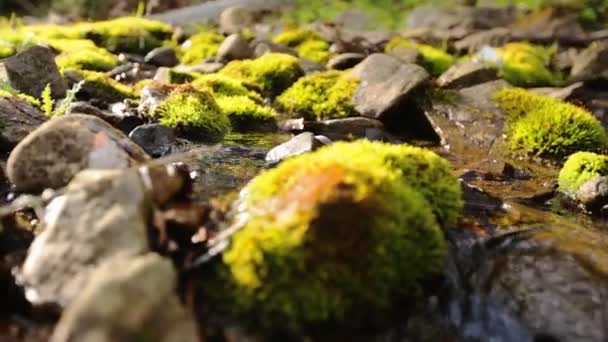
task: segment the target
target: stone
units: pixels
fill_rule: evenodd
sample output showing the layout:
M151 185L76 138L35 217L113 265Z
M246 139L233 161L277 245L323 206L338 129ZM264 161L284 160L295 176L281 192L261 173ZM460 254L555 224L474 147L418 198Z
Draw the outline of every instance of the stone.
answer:
M61 98L65 96L67 89L65 81L60 74L55 61L55 55L50 48L37 45L29 48L3 61L11 86L15 89L34 97L39 98L47 84L50 84L52 98Z
M275 52L287 54L298 57L298 53L294 50L286 46L274 43L270 41L266 40L254 40L251 44L254 49L254 57L257 58L267 53Z
M71 102L65 114L84 114L96 116L122 131L123 132L130 132L135 127L143 123L141 118L135 116L125 110L120 111L116 109L119 107L124 106L124 103L116 103L111 105L109 110L102 110L84 101Z
M390 50L389 55L398 59L402 62L408 64L419 64L422 56L417 49L401 46L397 46Z
M314 136L312 132L303 132L286 142L275 147L268 152L265 158L266 162L270 164L275 164L290 157L313 151L325 144Z
M316 62L306 58L300 57L298 60L299 65L306 75L316 72L324 71L327 70L326 67Z
M17 275L17 279L25 288L26 299L35 304L53 303L64 307L76 299L86 284L91 274L99 264L116 256L133 257L148 251L147 223L151 212L152 202L144 182L136 169L127 170L85 170L77 174L65 189L63 194L52 199L46 207L44 215L41 219L42 231L30 246L26 260Z
M15 146L40 125L46 121L47 117L37 108L17 97L0 97L0 152L10 152Z
M604 79L608 78L608 42L603 42L601 41L592 43L589 47L579 53L574 59L570 76L577 81L585 81L599 79Z
M199 341L196 324L192 313L188 312L180 302L176 292L177 274L170 261L153 252L139 256L129 257L122 256L114 258L103 263L91 273L89 281L74 301L64 312L52 335L51 342L88 341L104 342L141 340L163 342L181 341L186 342L194 342Z
M425 85L429 79L429 74L422 67L412 64L403 64L398 59L384 54L376 53L369 56L352 70L351 75L360 78L360 83L353 97L353 101L355 105L355 109L364 116L382 120L386 116L396 109L408 99L408 95Z
M454 65L446 71L436 80L436 84L441 87L452 88L461 88L468 87L498 79L498 73L496 68L477 61L473 59L461 62Z
M349 69L355 66L363 60L365 59L366 55L359 53L343 53L333 57L328 61L326 65L328 69L344 70Z
M225 34L230 34L237 33L241 30L250 26L254 23L255 19L254 13L247 8L236 6L226 8L220 15L219 20L219 31Z
M129 138L143 148L145 152L154 157L159 157L171 152L176 143L176 139L175 134L172 128L158 124L145 124L137 127L129 133Z
M137 163L145 161L149 158L142 149L122 133L101 119L94 116L81 114L74 114L54 117L37 128L18 144L11 153L7 162L7 176L18 191L31 192L38 192L48 188L56 189L67 184L75 174L84 169L117 169L129 167Z
M179 71L191 72L195 72L205 74L214 73L222 69L225 64L220 62L204 62L189 66L181 66L175 69Z
M604 176L599 176L591 179L580 186L575 195L576 199L587 208L593 211L597 210L601 208L606 204L608 204L608 177Z
M339 14L333 19L333 23L338 26L344 29L357 30L365 30L369 29L373 22L373 21L368 14L360 10L356 9L349 9L344 11Z
M511 39L511 35L509 29L501 27L492 29L476 32L470 34L454 43L454 48L458 51L465 53L472 54L486 46L494 47L498 47L508 43Z
M217 54L218 59L224 61L228 61L246 59L253 57L253 50L248 43L240 34L236 33L230 35L224 39L222 43L219 47Z
M165 67L171 67L175 66L179 64L179 59L178 59L174 48L170 47L159 47L150 51L144 58L145 63L151 64L156 66Z
M316 134L327 136L330 140L351 140L368 137L368 134L374 134L370 130L377 130L384 131L384 126L381 121L365 117L350 117L350 118L326 120L319 122L304 122L304 129L315 133Z

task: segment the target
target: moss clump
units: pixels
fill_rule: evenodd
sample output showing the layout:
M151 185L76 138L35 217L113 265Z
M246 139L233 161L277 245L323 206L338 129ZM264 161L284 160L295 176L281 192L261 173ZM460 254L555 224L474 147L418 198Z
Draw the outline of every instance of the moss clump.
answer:
M230 128L230 123L228 119L218 106L210 90L196 89L190 86L185 85L174 88L163 102L159 104L152 115L163 125L175 128L194 139L210 142L214 142L221 141Z
M161 46L165 40L170 39L173 33L172 27L162 22L136 17L124 17L111 20L98 22L82 27L86 38L93 40L96 44L114 52L124 52L129 53L144 54L157 47Z
M352 116L357 114L351 99L359 83L357 79L349 76L345 72L334 70L322 72L317 72L301 78L293 85L278 97L276 103L281 109L293 116L301 116L309 120L319 120Z
M394 49L398 47L415 49L422 57L424 66L430 74L437 76L441 74L451 67L456 62L456 58L448 53L444 50L429 45L416 43L400 37L395 37L388 42L385 48L385 52L389 53Z
M216 96L245 96L258 103L262 103L263 101L262 97L256 92L250 89L252 85L247 85L241 81L219 73L201 75L197 80L191 84L195 87L211 88Z
M559 190L572 197L573 197L581 185L595 177L608 175L608 156L601 155L590 152L578 152L569 156L562 168L559 174L558 180Z
M286 329L296 331L329 322L345 328L369 324L370 317L385 322L397 305L421 295L421 281L441 272L445 253L445 244L440 227L433 214L434 205L427 201L418 184L410 182L412 169L422 175L446 168L443 182L453 184L459 189L457 180L449 174L447 163L432 153L418 148L360 141L352 143L336 143L312 153L290 159L255 178L242 193L241 204L244 227L233 236L232 245L223 253L223 263L218 272L221 284L228 286L228 298L223 297L219 304L228 305L231 312L253 317L255 326L276 330ZM441 160L440 164L417 164L429 158Z
M333 55L329 50L329 44L322 40L310 40L312 41L307 41L298 46L296 50L300 56L311 60L320 64L326 64Z
M223 42L224 38L221 34L211 31L203 31L191 36L187 41L182 44L181 49L182 54L181 59L181 63L189 65L199 63L204 61L205 59L216 55L220 45Z
M4 98L11 97L16 97L22 100L35 107L40 109L42 105L41 104L40 100L37 99L29 95L25 94L19 93L16 91L8 91L10 90L0 88L0 97Z
M276 129L276 112L270 107L257 103L247 96L218 96L216 100L221 110L226 114L230 121L232 128L237 131L266 131Z
M529 87L536 86L556 86L562 84L564 80L562 75L556 72L552 72L548 67L555 50L527 43L516 42L507 44L497 50L503 61L500 70L500 76L512 84L519 86Z
M578 151L594 151L604 148L608 140L604 129L599 121L589 112L581 108L547 96L534 94L523 89L506 88L498 92L495 97L500 106L505 112L507 119L507 133L511 148L542 157L549 157L560 158Z
M111 103L114 102L119 102L127 98L135 98L136 96L133 90L129 87L109 77L103 73L93 71L81 70L70 70L69 72L77 75L81 79L85 81L81 90L78 94L78 96L83 95L87 97L96 99Z
M295 49L301 57L304 57L321 64L325 64L333 55L329 51L329 44L321 38L321 36L314 30L303 28L287 29L273 38L273 42L291 47Z
M257 87L263 96L273 97L279 94L297 80L303 73L296 57L290 55L278 53L268 53L254 60L249 59L245 60L233 61L226 65L220 72L221 74L232 77Z
M58 65L61 69L80 69L96 71L108 71L118 65L118 57L114 55L107 50L96 46L91 40L83 39L53 39L46 42L48 45L61 52L59 56L57 56L56 61Z

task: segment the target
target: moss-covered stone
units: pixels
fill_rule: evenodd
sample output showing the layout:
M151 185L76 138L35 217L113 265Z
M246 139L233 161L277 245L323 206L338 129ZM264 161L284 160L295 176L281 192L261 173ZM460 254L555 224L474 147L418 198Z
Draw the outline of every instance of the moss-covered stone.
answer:
M270 131L276 129L276 113L273 108L257 103L247 96L240 95L238 96L223 96L215 97L219 107L227 116L230 121L232 128L236 131Z
M605 147L608 141L605 131L600 122L589 112L579 107L547 96L535 94L519 88L507 88L498 92L495 97L500 106L506 114L507 133L511 148L542 157L561 158L578 151L596 151Z
M81 90L78 94L79 98L83 96L100 100L110 103L115 102L119 102L127 98L135 98L136 96L135 92L129 87L109 77L103 73L99 72L83 70L69 70L70 73L74 73L79 76L80 79L84 80L84 84Z
M581 185L595 177L600 176L608 176L608 156L598 154L590 152L578 152L569 156L562 168L559 174L558 180L559 190L563 192L569 196L573 197Z
M181 47L181 63L189 65L203 62L207 58L215 56L217 54L219 47L225 38L221 34L211 31L203 31L191 36Z
M216 96L245 96L258 103L262 103L263 101L262 97L256 92L249 88L255 88L254 86L246 84L240 80L218 73L211 74L206 74L199 77L191 84L195 87L211 88Z
M415 49L423 57L423 65L431 75L437 76L441 74L451 67L456 62L456 58L445 51L445 50L429 45L417 43L411 41L400 37L395 37L388 42L385 48L385 52L389 53L394 49L398 47Z
M218 303L232 313L243 314L257 326L274 330L296 330L330 322L343 327L357 327L368 324L370 320L385 321L398 304L421 295L421 281L441 272L445 253L445 241L432 209L438 209L439 203L428 201L424 191L439 190L429 180L440 181L455 194L460 194L457 180L450 173L447 163L435 154L418 148L360 141L352 143L336 143L312 153L292 158L255 178L242 193L240 218L245 226L234 235L230 247L223 253L223 264L218 271L220 283L227 287ZM455 202L449 207L460 206L460 199L448 194ZM423 189L422 182L431 187Z
M290 28L292 29L287 29L277 35L272 39L274 43L285 45L289 47L296 47L306 41L315 40L320 40L322 39L318 32L307 28Z
M245 60L233 61L226 65L220 72L221 74L235 78L240 80L247 84L250 84L258 88L262 96L273 97L279 94L296 81L303 73L296 57L290 55L278 53L268 53L254 60L249 59Z
M61 52L56 58L56 62L60 69L80 69L96 71L108 71L118 65L118 57L111 53L107 50L96 46L93 41L86 39L52 39L45 42L50 46Z
M160 47L164 41L170 39L173 33L173 29L168 25L162 22L136 17L125 17L93 23L81 28L84 32L84 36L89 39L93 40L96 44L114 52L122 52L144 54L157 47Z
M507 44L497 50L503 61L500 71L500 76L512 84L523 87L561 85L564 80L563 76L557 72L551 71L548 67L555 50L540 46L521 42Z
M273 42L294 48L300 56L311 60L321 64L324 64L334 55L329 52L329 44L321 38L321 36L314 30L303 28L295 28L286 30L273 38Z
M41 107L41 101L29 95L17 92L18 91L9 91L5 89L0 88L0 97L17 97L22 100L35 107L40 109Z

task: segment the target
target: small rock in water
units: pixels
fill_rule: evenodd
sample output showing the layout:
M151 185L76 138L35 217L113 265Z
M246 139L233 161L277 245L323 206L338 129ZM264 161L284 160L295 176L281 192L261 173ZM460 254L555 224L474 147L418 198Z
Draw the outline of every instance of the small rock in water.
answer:
M4 64L11 86L16 89L35 98L39 98L45 87L50 84L52 98L60 98L66 95L66 84L59 71L55 62L55 56L52 50L46 47L35 45L5 60Z
M28 103L17 97L0 97L0 152L8 152L28 135L48 119L40 110Z
M136 143L143 148L145 152L154 157L159 157L168 153L171 151L176 142L176 138L172 128L158 124L146 124L137 127L129 133L129 137Z
M355 66L367 57L361 53L344 53L331 58L327 63L327 68L332 69L341 70L345 70L351 68Z
M320 140L311 132L304 132L294 137L290 140L282 144L275 147L267 153L265 160L270 164L275 164L283 160L293 156L313 151L325 144L324 139Z
M144 59L145 63L146 63L162 67L171 67L176 66L179 62L174 48L170 47L159 47L154 49L147 54Z
M144 341L170 342L174 341L191 342L199 341L196 324L192 315L182 305L176 293L177 275L171 262L154 253L150 253L140 256L118 257L103 263L90 275L90 280L75 300L64 312L51 338L51 342L86 341L106 342L139 340Z
M224 39L218 50L217 55L218 59L225 61L237 60L250 58L254 55L252 49L247 41L238 34L232 34Z
M593 211L599 209L603 206L608 203L608 177L604 176L599 176L591 179L580 186L575 195L576 199L587 208Z
M53 118L37 128L15 147L11 153L7 162L7 175L18 191L33 192L38 192L48 188L56 189L67 184L75 174L84 169L115 169L126 168L138 162L146 161L148 157L144 151L121 132L97 117L83 114L72 114Z

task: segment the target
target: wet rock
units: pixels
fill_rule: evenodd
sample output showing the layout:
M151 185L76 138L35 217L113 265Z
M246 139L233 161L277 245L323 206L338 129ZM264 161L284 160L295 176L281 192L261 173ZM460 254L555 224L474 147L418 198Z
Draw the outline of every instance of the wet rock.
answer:
M62 98L66 92L66 84L58 70L55 60L55 55L51 49L43 46L33 46L3 61L11 86L15 89L34 97L39 98L45 87L50 83L52 98Z
M475 32L459 40L454 43L454 48L458 51L471 54L476 52L485 46L498 47L508 43L511 39L511 35L509 29L500 27L494 29Z
M275 52L280 53L288 54L294 56L298 56L298 53L294 50L286 46L274 43L270 41L266 40L256 40L251 43L254 49L254 57L257 58L267 53Z
M301 58L298 59L298 61L299 65L306 75L316 72L323 71L327 70L326 69L326 67L318 63L313 61L306 58Z
M47 120L47 118L40 110L17 97L0 97L0 152L8 152L30 133Z
M112 105L109 111L100 109L84 101L78 101L69 104L66 114L84 114L96 116L124 132L128 132L136 126L142 123L142 120L132 115L126 111L116 111L116 105ZM121 102L120 105L124 105Z
M156 66L148 64L144 64L143 60L140 62L130 62L116 67L108 72L107 71L107 75L117 81L129 83L135 83L145 79L149 79L153 77L156 71ZM122 100L119 98L114 98L113 101L117 101ZM72 80L75 75L70 73Z
M366 56L360 53L342 53L330 59L327 63L327 68L332 69L340 70L344 70L349 69L355 66L363 60Z
M369 134L374 134L373 130L378 130L384 132L384 125L379 121L374 119L363 117L353 117L349 118L325 120L320 122L308 122L304 123L304 129L309 130L317 134L326 136L332 140L352 140L354 139L368 137Z
M237 6L233 6L225 9L221 14L219 18L219 28L221 33L230 34L237 33L241 30L250 26L254 23L255 19L254 13L250 10L246 8Z
M18 280L25 286L27 299L34 304L54 303L64 306L73 301L80 293L97 265L116 256L133 257L149 250L147 236L147 222L152 203L140 175L136 170L86 170L78 173L66 188L65 193L53 199L46 207L45 214L40 220L44 230L36 238L29 249L27 258L18 274Z
M482 212L489 214L493 214L502 209L503 201L489 194L481 188L470 184L464 179L465 175L463 175L460 182L462 191L462 196L464 203L464 212L467 213L477 215Z
M594 211L600 209L603 205L608 204L608 177L600 176L591 179L580 186L575 195L576 199L588 209Z
M202 62L204 63L197 64L190 66L182 66L176 69L180 71L192 72L196 72L205 74L214 73L218 71L223 68L225 64L220 62Z
M40 126L19 143L11 153L7 163L7 175L18 191L35 192L41 191L46 188L58 188L67 184L75 174L84 169L113 169L126 168L138 162L144 161L148 158L143 150L120 132L104 121L96 117L82 114L72 114L53 118Z
M142 256L132 257L118 257L101 264L90 276L90 280L76 299L63 314L51 338L51 342L86 341L116 341L139 340L166 342L175 341L194 342L199 341L194 317L182 305L176 293L177 276L170 261L156 254L150 253Z
M438 78L436 82L440 87L453 88L461 88L468 87L498 79L497 69L475 60L469 60L455 64L451 67Z
M247 59L253 57L253 51L250 46L248 42L238 34L232 34L224 39L218 50L217 55L218 59L225 61L230 61L234 60Z
M150 64L157 66L164 67L172 67L178 65L179 61L176 54L175 49L171 47L159 47L150 51L144 58L144 62Z
M326 144L310 132L304 132L294 137L288 141L271 149L267 154L265 158L266 162L270 164L275 164L290 157L313 151Z
M578 81L594 80L600 78L608 78L608 42L594 42L586 49L582 51L575 57L571 71L571 77Z
M382 120L390 111L399 107L413 91L426 84L429 78L429 74L420 66L411 64L404 64L395 58L384 54L377 53L369 56L352 70L352 75L360 79L360 84L353 97L353 101L358 112L365 116Z
M176 138L173 129L159 124L146 124L137 127L129 133L129 138L143 148L145 152L154 157L159 157L170 152L176 143Z

